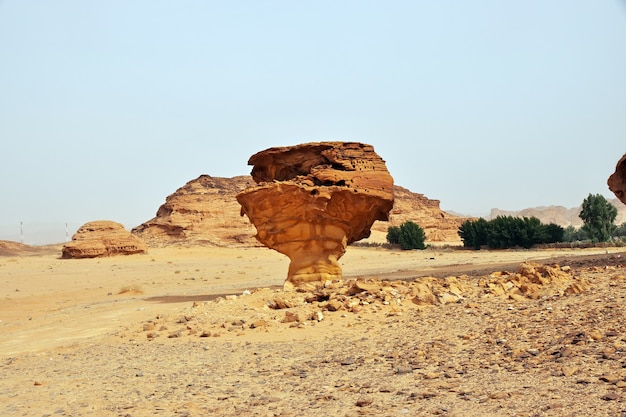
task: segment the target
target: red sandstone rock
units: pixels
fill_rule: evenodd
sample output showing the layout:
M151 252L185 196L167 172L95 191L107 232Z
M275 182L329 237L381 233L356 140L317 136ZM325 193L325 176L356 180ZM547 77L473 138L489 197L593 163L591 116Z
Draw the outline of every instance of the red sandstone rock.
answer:
M616 196L621 202L626 204L626 153L618 162L616 166L615 172L610 176L607 182L609 188Z
M337 261L345 252L346 245L369 236L372 224L377 220L386 221L394 202L393 179L389 173L383 160L375 152L372 146L359 143L330 142L304 144L295 146L271 148L253 155L248 163L253 166L252 176L257 185L238 194L237 199L242 206L241 215L246 214L257 230L256 238L266 246L288 256L291 261L285 286L290 287L314 286L326 280L341 278L341 269Z
M147 250L147 245L140 239L134 236L124 228L121 224L111 221L94 221L83 224L72 237L72 241L63 246L62 253L62 258L88 258L145 253Z

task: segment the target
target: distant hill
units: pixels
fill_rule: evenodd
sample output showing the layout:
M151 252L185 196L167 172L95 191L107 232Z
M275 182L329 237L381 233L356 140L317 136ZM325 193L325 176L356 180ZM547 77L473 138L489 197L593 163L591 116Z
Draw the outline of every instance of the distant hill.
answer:
M571 225L577 228L582 226L583 222L578 216L582 209L582 206L572 208L568 208L561 206L542 206L538 207L528 208L518 211L511 211L501 210L497 208L493 208L488 216L484 217L487 221L500 216L535 217L546 224L553 223L566 227ZM616 198L607 200L617 208L618 214L615 223L618 225L626 222L626 206Z

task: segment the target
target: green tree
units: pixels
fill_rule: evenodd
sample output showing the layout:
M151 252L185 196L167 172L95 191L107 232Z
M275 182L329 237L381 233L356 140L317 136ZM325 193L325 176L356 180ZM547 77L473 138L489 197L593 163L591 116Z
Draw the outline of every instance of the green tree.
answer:
M555 243L564 241L565 229L561 226L554 223L549 223L551 224L545 225L544 224L546 236L544 243Z
M626 223L623 223L616 227L616 228L613 233L613 236L621 238L626 237Z
M391 244L399 244L400 228L396 226L389 226L388 229L386 237L387 242Z
M483 217L475 220L466 220L460 227L458 233L463 243L464 247L471 247L478 250L484 245L487 245L487 236L489 224Z
M597 242L605 242L610 239L615 229L614 222L617 216L617 209L611 204L600 194L589 194L582 204L582 209L579 217L583 220L584 224L582 228L592 241Z
M576 228L571 225L564 229L564 232L562 240L564 242L572 242L583 241L587 239L585 232L580 228Z
M424 230L420 226L415 223L411 221L407 221L399 227L398 243L403 250L420 249L426 249L425 241L426 239Z

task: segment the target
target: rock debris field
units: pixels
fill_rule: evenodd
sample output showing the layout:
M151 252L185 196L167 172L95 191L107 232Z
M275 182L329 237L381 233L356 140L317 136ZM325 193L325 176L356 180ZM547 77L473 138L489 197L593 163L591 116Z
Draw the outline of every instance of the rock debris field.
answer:
M408 253L395 253L378 249L349 248L342 280L326 282L323 288L308 292L282 292L274 269L285 269L286 262L263 250L225 252L208 262L199 249L172 249L119 259L67 261L44 255L0 258L0 272L9 277L2 285L22 286L5 292L1 310L4 343L0 346L0 416L205 416L209 415L268 416L626 416L626 336L624 314L626 274L620 249L563 252L519 251L483 253L437 249ZM57 277L57 292L40 287L52 277ZM394 267L382 266L392 256ZM25 275L38 282L29 287ZM222 282L234 275L230 284Z

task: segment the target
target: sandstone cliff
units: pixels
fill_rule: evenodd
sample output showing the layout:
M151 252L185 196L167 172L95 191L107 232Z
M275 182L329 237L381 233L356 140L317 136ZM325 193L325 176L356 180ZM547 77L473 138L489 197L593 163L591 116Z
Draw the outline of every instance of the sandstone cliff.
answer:
M422 194L415 193L398 185L394 186L395 202L390 214L389 222L376 222L371 229L382 232L386 232L389 226L398 226L407 221L412 221L424 229L426 235L427 241L434 242L461 242L457 232L461 224L469 218L461 217L450 214L441 210L439 200L432 200L426 197Z
M142 238L151 246L158 246L176 244L200 244L218 246L228 246L240 244L249 245L260 245L254 237L256 230L245 218L240 217L240 206L236 199L236 194L255 184L250 176L239 176L231 178L212 177L208 175L202 175L183 186L167 197L165 203L159 207L155 217L133 229L132 233Z

